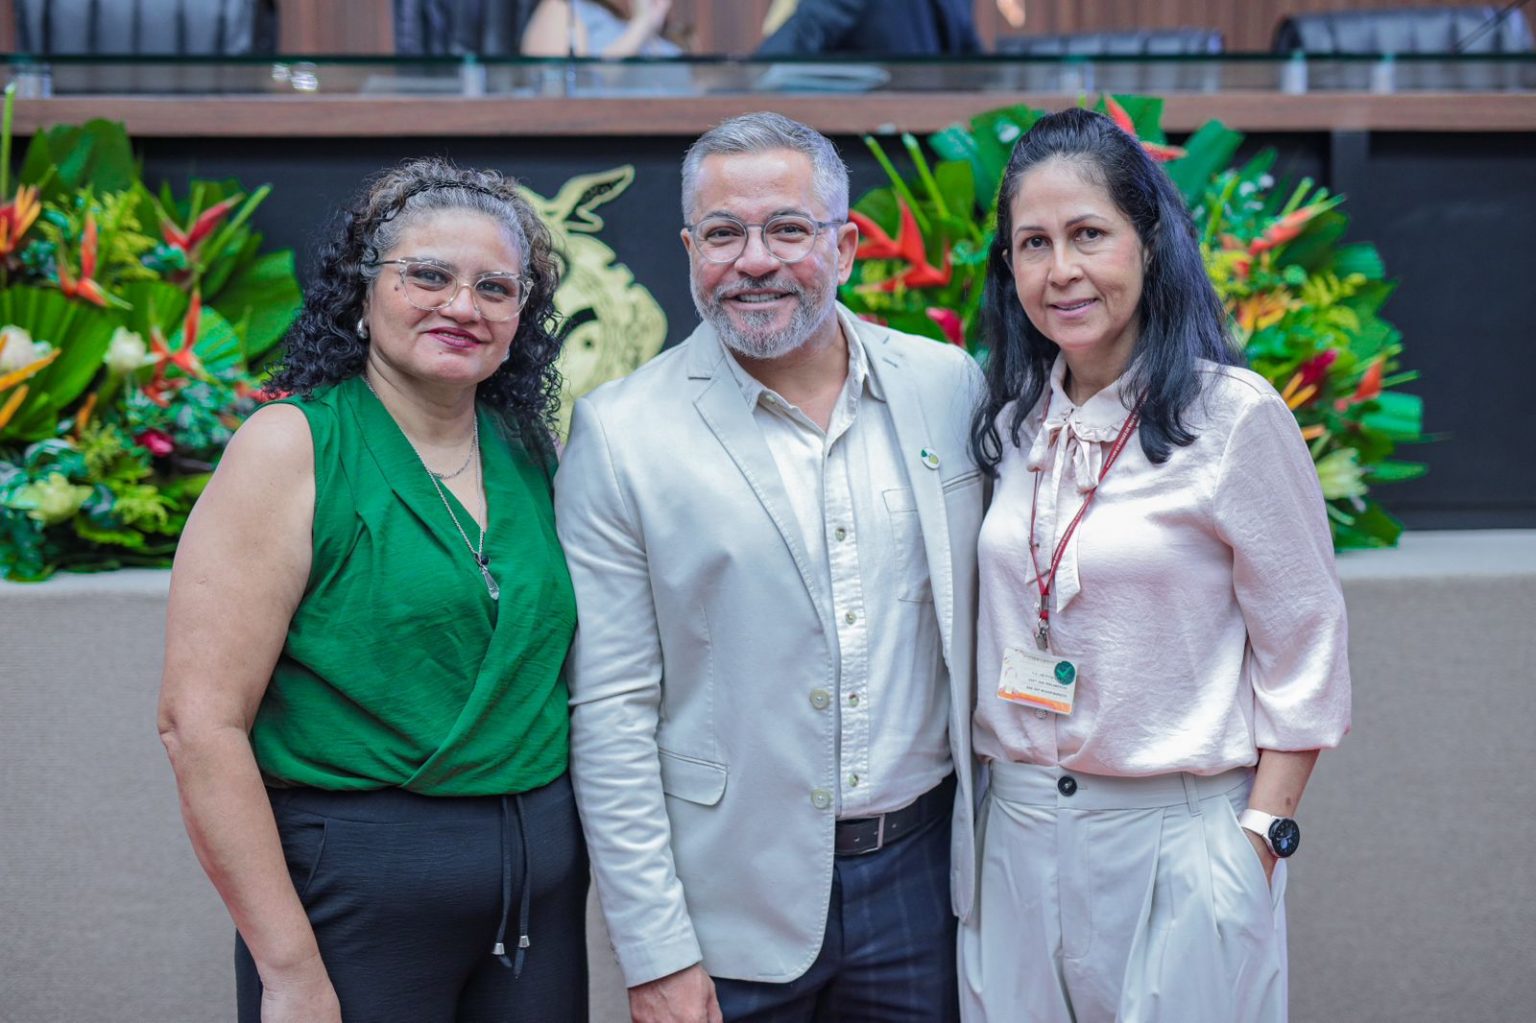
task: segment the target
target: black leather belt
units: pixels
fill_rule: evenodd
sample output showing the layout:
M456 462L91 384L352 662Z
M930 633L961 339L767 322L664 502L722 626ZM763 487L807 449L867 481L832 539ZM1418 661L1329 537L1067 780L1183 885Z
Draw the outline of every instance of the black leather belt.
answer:
M874 852L939 817L946 817L952 812L956 778L952 775L904 808L876 816L837 820L835 828L835 855L860 855Z

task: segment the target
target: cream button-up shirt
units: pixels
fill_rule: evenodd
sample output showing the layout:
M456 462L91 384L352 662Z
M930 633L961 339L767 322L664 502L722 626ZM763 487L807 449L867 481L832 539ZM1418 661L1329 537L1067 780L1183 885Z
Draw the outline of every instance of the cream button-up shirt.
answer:
M801 696L838 717L837 817L864 817L902 808L944 779L952 770L947 733L949 702L928 567L915 505L889 410L854 329L843 324L849 350L849 372L825 432L803 412L748 374L726 348L727 362L778 469L811 563L820 566L825 592L830 593L836 631L838 676L837 693L809 692Z
M1106 453L1129 413L1117 382L1076 407L1063 390L1065 363L1058 357L1045 394L1025 419L1017 448L1006 441L1010 406L998 418L1005 442L996 490L979 538L978 702L973 734L977 756L1121 777L1184 771L1206 775L1256 763L1259 749L1302 750L1335 746L1350 727L1350 697L1345 610L1321 491L1310 455L1288 407L1265 380L1248 370L1202 363L1203 392L1185 413L1196 440L1154 466L1133 436L1101 484L1097 480ZM1033 651L1038 620L1037 570L1048 573L1052 552L1084 499L1097 486L1097 494L1063 553L1050 598L1051 651L1079 660L1075 708L1066 717L1005 700L996 695L1004 650L1014 646ZM1038 474L1034 558L1029 519Z

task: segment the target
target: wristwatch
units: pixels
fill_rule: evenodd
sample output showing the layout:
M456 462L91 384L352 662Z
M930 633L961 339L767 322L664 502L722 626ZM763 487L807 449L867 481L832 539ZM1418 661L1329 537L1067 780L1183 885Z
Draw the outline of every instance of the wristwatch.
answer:
M1274 816L1249 807L1239 815L1238 820L1242 827L1260 836L1273 855L1282 859L1293 855L1299 847L1300 839L1299 825L1294 819Z

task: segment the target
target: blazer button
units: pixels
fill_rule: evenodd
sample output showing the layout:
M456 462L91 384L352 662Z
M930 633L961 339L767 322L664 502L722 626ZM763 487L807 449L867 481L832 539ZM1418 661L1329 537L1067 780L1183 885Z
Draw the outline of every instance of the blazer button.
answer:
M1069 797L1073 796L1077 790L1078 786L1076 779L1069 775L1065 775L1058 779L1057 787L1062 796Z
M831 794L827 789L814 789L811 795L811 800L812 804L816 809L823 810L829 808L832 804L832 798Z
M828 691L824 689L818 688L811 691L809 695L810 702L813 707L818 710L826 709L831 704L831 697Z

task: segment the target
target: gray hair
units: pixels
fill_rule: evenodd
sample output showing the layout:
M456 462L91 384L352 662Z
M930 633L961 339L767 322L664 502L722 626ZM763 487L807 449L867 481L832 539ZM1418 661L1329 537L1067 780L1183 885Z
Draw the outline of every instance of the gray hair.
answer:
M849 172L831 141L809 126L773 112L755 112L734 117L722 122L698 138L688 150L682 165L682 200L684 220L691 220L703 161L713 155L752 154L775 150L789 150L803 154L811 161L813 192L826 205L830 218L843 220L848 214Z
M513 238L521 258L520 272L527 272L531 251L529 241L530 220L537 224L537 215L517 191L515 182L491 170L461 169L446 159L420 158L407 161L378 178L366 197L364 213L358 226L364 228L362 276L370 282L380 274L376 262L395 247L404 231L424 215L442 211L462 211L482 214L499 223Z

